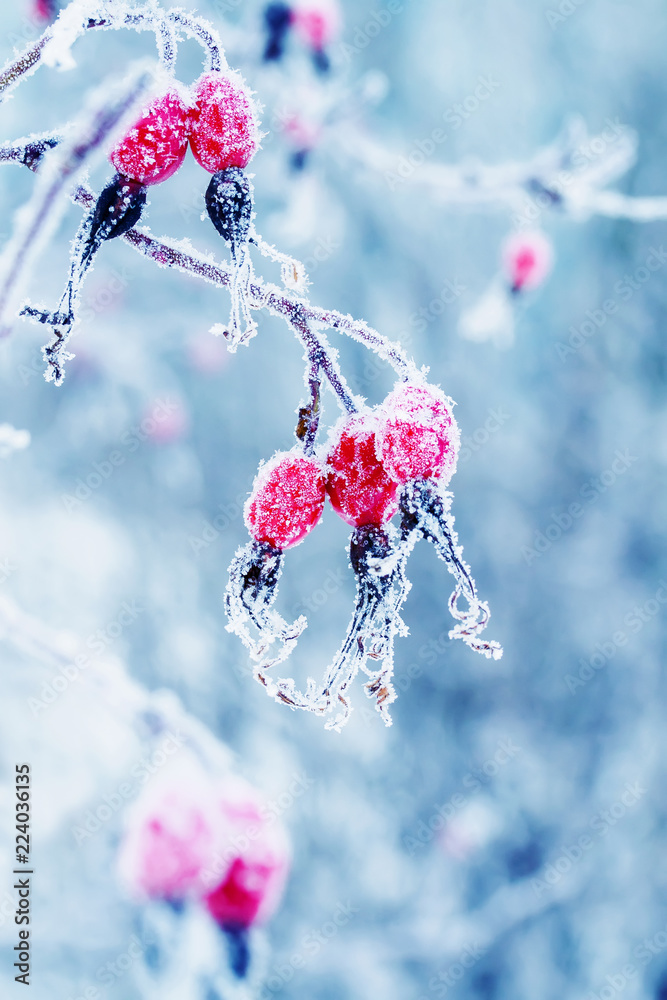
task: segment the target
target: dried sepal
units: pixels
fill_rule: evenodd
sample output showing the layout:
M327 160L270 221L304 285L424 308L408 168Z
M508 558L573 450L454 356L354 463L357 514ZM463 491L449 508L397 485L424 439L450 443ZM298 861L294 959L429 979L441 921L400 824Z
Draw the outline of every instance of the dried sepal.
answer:
M53 312L43 310L29 304L23 306L20 314L54 328L52 340L41 349L47 365L45 379L60 385L65 377L65 363L75 357L66 350L73 329L78 320L78 309L83 283L98 251L105 241L123 235L136 225L140 218L146 201L146 186L118 174L102 191L93 209L85 216L73 241L70 258L70 274L57 310Z
M352 712L348 691L360 669L370 678L364 685L367 696L373 699L386 725L393 723L388 709L397 696L392 684L394 641L397 635L405 636L409 631L400 616L400 611L411 586L405 575L405 562L412 544L401 539L393 528L367 525L355 529L351 537L350 556L357 583L355 607L344 641L327 670L323 683L319 687L312 678L308 679L305 693L299 692L293 679L280 679L267 685L268 691L275 699L290 706L325 715L339 708L339 713L326 723L326 728L340 731ZM378 669L372 669L368 664L369 660L382 662Z
M311 396L310 402L299 407L297 425L295 431L295 435L298 441L303 443L306 454L312 451L318 431L321 412L321 382L317 374L310 376L309 385Z
M254 669L255 677L264 684L264 671L287 658L307 625L306 616L300 616L294 623L288 624L273 607L276 598L279 579L282 571L283 552L269 543L253 540L237 551L230 567L224 602L228 619L227 630L239 636L250 652L251 656L257 663Z
M479 600L469 566L464 562L454 527L454 519L450 512L452 495L438 487L434 480L414 480L404 487L401 496L402 532L406 540L415 535L419 535L432 542L438 555L445 563L456 580L456 587L449 600L449 608L452 615L459 623L449 632L450 638L459 638L471 648L487 657L498 659L502 657L502 648L499 643L479 638L490 617L488 603ZM458 600L462 596L469 606L464 610L459 609Z

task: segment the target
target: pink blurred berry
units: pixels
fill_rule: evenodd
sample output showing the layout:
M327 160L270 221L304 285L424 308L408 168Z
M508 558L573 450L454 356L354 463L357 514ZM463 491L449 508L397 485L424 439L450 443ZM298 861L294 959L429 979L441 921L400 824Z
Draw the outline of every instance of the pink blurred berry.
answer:
M279 453L269 462L262 466L256 478L251 496L246 504L245 513L246 523L251 534L257 541L267 542L280 549L285 549L298 543L313 529L321 518L325 499L325 481L322 469L318 462L295 451L287 453Z
M34 0L33 5L34 16L39 21L46 22L50 21L56 16L57 10L57 5L55 0Z
M166 401L161 401L146 410L140 428L153 443L158 445L169 444L179 440L185 436L190 426L190 419L188 411L183 401L177 398L167 397Z
M379 428L377 417L371 412L352 416L344 425L328 458L327 492L334 509L348 524L358 527L371 524L380 525L389 520L398 510L397 493L398 483L390 478L377 456L377 445L376 438Z
M322 131L321 126L304 118L297 114L295 114L286 120L283 129L284 135L296 149L306 151L312 150L318 143L320 139Z
M257 793L245 782L231 775L215 782L185 750L181 756L153 778L128 814L127 830L119 851L118 868L122 881L137 898L178 902L189 898L201 900L215 920L224 928L245 928L269 918L279 903L289 869L290 857L289 845L284 829L267 811Z
M186 350L188 362L193 369L204 374L213 374L222 370L229 364L230 356L224 338L212 336L208 333L195 334L188 342Z
M207 783L194 764L159 774L149 785L128 815L128 829L120 849L118 865L121 878L131 892L138 897L175 901L202 893L201 873L212 857L216 841L216 817Z
M341 30L342 18L340 6L337 0L299 0L293 6L293 27L304 43L316 51L321 51L337 37Z
M151 103L110 154L110 161L122 175L145 185L152 185L166 180L178 170L186 154L190 124L188 109L176 91L170 91Z
M541 232L537 230L533 232L515 234L507 238L502 249L502 257L503 267L513 292L534 289L542 283L551 271L553 263L553 249L550 240Z
M289 868L290 858L289 845L283 828L267 812L254 790L244 782L235 781L221 786L217 801L226 834L224 842L218 844L218 856L222 856L227 866L218 884L205 896L205 905L212 916L222 928L246 928L255 923L263 923L273 914L281 898Z
M239 79L219 72L211 72L202 76L195 85L194 96L195 105L191 112L191 127L190 144L196 160L203 168L212 173L232 167L244 168L257 150L259 143L259 130L250 98Z
M453 403L441 390L431 385L402 383L396 386L381 406L385 416L381 423L378 439L378 450L387 473L401 483L418 478L439 478L445 486L455 472L460 440L458 427L452 413Z

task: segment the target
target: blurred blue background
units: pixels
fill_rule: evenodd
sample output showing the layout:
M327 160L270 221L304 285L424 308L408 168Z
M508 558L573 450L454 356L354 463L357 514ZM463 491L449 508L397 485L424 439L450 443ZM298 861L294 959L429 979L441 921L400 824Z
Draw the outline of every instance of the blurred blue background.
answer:
M282 816L294 843L294 866L283 905L268 929L270 997L414 1000L447 996L487 999L667 998L664 675L667 584L664 529L667 437L664 263L628 294L619 289L666 240L665 221L641 223L544 211L538 220L555 244L553 275L517 311L514 347L461 339L458 318L480 298L498 270L499 245L514 225L509 207L444 205L415 177L397 187L344 152L334 128L360 129L400 157L416 147L487 77L498 86L437 148L430 163L525 161L555 138L570 115L579 113L594 136L614 121L638 132L638 160L617 185L629 195L665 194L667 11L660 1L403 0L376 33L366 27L388 4L345 1L343 36L331 46L332 74L323 83L295 52L281 68L261 66L260 4L202 1L199 9L232 39L229 56L264 102L265 147L254 162L258 230L269 242L309 263L312 302L350 313L400 341L455 400L465 446L452 487L458 535L492 619L486 632L505 646L504 659L490 662L448 639L451 579L425 543L409 559L408 639L397 641L394 726L387 730L357 687L352 719L341 735L324 731L321 720L273 704L249 675L244 647L226 632L222 598L229 561L246 538L241 509L260 460L291 444L296 410L303 396L301 351L282 322L262 315L258 337L233 356L206 331L228 315L227 293L156 267L118 240L104 247L84 290L85 317L71 344L77 357L59 390L41 378L43 330L20 320L0 348L1 420L31 431L32 445L4 461L0 481L0 556L9 562L1 591L49 627L89 638L102 628L104 647L148 688L168 687L235 752L241 772L271 798L308 776ZM21 757L33 761L36 847L34 999L81 995L103 963L124 949L134 917L112 874L122 815L78 847L71 828L123 779L128 759L125 731L92 691L69 693L35 720L26 703L55 672L3 642L3 769ZM320 676L343 635L355 592L346 554L347 528L329 508L322 526L288 557L279 602L286 615L306 610L310 623L292 660L295 677ZM1 110L3 140L54 127L75 116L86 89L153 49L150 36L103 32L76 43L77 69L65 74L42 67ZM210 222L200 220L206 177L190 155L177 177L151 190L145 224L222 257L223 250ZM298 171L289 166L293 149L272 117L304 95L335 121ZM71 205L30 280L30 299L53 308L59 297L80 209ZM352 385L374 404L390 389L391 375L360 347L335 341ZM0 230L4 241L35 180L28 170L9 164L0 173ZM0 12L4 57L38 33L19 0ZM575 351L557 350L609 299L618 307ZM14 929L2 906L3 976L11 996ZM183 42L178 69L188 83L201 72L198 46ZM75 491L114 451L123 459L97 488ZM117 638L107 632L127 601L141 609ZM129 974L102 991L109 999L139 996ZM11 897L8 826L0 898ZM326 930L342 904L351 918L331 936ZM109 170L101 163L90 176L98 191ZM288 978L284 970L296 953L305 963ZM413 315L424 306L430 317L418 327ZM337 417L329 394L324 421ZM361 103L364 87L382 100Z

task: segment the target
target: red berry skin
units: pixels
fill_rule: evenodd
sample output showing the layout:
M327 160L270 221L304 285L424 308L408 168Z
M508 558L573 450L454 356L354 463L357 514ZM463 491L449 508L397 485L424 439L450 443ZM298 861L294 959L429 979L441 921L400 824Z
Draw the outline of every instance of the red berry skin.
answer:
M439 478L445 486L455 472L460 440L460 434L452 413L452 401L440 390L430 385L402 383L398 385L383 403L384 417L378 437L378 450L387 472L400 483L419 478Z
M250 100L241 83L219 72L211 72L201 77L195 86L194 95L195 105L191 112L191 127L190 144L194 157L203 168L212 173L232 167L244 168L255 153L259 143L259 132Z
M206 907L213 918L221 927L238 928L247 928L256 922L259 912L271 883L275 880L275 865L237 857L233 862L223 882L205 898Z
M170 91L151 103L143 112L141 117L114 148L109 157L111 162L122 175L145 185L160 183L173 175L181 165L186 154L190 124L190 111L175 91Z
M333 507L342 519L352 526L381 525L387 522L398 510L397 492L398 484L391 478L378 458L376 437L379 422L373 413L353 415L345 424L327 460L327 492Z
M316 526L322 515L325 499L325 479L320 463L297 452L279 453L261 468L256 478L251 496L245 507L245 520L250 533L257 541L269 543L279 549L283 550L298 543Z

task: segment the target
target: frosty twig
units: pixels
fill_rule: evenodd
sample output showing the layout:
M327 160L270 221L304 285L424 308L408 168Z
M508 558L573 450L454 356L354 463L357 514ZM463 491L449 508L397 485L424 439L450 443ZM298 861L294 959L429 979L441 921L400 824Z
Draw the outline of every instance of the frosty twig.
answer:
M32 200L23 211L19 223L0 260L0 272L3 276L0 282L0 329L5 328L15 307L22 280L29 263L35 256L52 230L57 217L56 212L62 202L61 195L67 185L81 170L90 155L100 148L108 136L148 89L152 81L152 74L144 70L136 74L122 87L116 87L111 99L101 106L93 107L87 117L58 148L55 159L49 160L49 170L41 174Z

